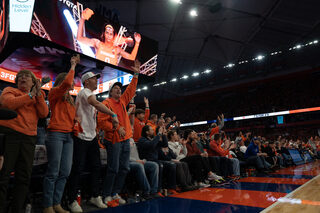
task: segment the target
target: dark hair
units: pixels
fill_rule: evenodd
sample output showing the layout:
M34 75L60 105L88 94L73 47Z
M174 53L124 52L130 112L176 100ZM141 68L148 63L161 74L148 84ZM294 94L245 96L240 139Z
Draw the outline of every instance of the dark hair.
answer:
M139 114L145 114L145 111L142 109L136 109L135 112L135 116L137 116Z
M170 117L166 117L165 120L165 122L167 122L172 119Z
M168 141L169 139L170 141L176 131L174 130L170 130L167 134Z
M219 134L215 134L214 136L214 140L217 141L221 138L221 135Z
M187 129L184 131L184 136L182 137L186 140L190 134L190 133L194 131L191 129Z
M275 144L274 141L270 141L268 144L270 145Z
M151 128L149 125L145 125L142 129L141 136L146 138L148 136L146 132L150 130L148 129Z
M150 117L151 120L156 118L158 116L155 114L151 114Z
M113 36L115 36L116 32L115 27L114 29L114 25L113 27L112 24L109 23L105 23L102 29L101 37L101 41L104 42L105 42L105 29L107 25L111 25L112 26L113 29Z

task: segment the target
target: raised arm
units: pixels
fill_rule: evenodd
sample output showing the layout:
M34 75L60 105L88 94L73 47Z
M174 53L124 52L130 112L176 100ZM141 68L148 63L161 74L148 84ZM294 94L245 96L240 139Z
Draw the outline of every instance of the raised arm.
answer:
M134 36L135 41L135 45L131 53L129 53L121 49L120 54L123 58L130 60L135 60L137 55L141 39L141 35L137 33L135 33Z
M81 18L79 22L79 24L77 34L77 40L82 43L86 45L92 46L93 47L97 49L98 45L99 42L101 42L97 39L84 37L83 35L85 20L89 20L90 18L94 13L91 9L87 8L82 12Z

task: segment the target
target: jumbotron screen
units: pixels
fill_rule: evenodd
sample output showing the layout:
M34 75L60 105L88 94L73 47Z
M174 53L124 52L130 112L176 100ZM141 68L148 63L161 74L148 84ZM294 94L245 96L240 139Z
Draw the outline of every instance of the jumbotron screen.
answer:
M93 8L88 8L84 5L86 1L81 2L64 0L52 0L48 1L36 1L34 8L30 32L63 46L120 68L133 71L131 67L134 65L134 60L138 59L141 63L140 72L145 75L152 76L156 73L157 61L158 43L157 42L138 33L128 27L118 23L115 23L98 14Z

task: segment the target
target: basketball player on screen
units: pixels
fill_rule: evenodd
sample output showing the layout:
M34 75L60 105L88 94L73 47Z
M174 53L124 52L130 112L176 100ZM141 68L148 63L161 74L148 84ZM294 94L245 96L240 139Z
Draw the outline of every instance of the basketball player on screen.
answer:
M116 33L112 25L108 24L105 26L103 34L101 37L101 40L95 38L91 38L83 37L83 32L84 24L85 20L89 20L94 13L90 8L86 8L82 13L77 34L77 40L82 43L91 46L95 48L96 52L96 58L103 61L114 65L118 65L120 55L121 56L126 59L134 61L136 57L140 43L141 39L141 35L137 33L134 33L135 44L133 49L131 53L126 52L118 46L115 46L114 41Z

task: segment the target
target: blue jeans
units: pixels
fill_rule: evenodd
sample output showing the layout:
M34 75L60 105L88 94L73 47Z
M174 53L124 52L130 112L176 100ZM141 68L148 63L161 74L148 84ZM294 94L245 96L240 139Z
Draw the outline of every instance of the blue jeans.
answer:
M46 143L48 163L47 173L46 173L43 184L43 193L44 195L43 200L43 204L44 208L59 204L60 204L64 190L66 182L71 170L73 154L73 142L72 133L52 132L48 131L48 137Z
M232 162L233 175L240 176L240 164L238 159L234 158L230 158L230 159Z
M37 140L36 144L39 145L45 145L46 135L46 129L43 127L37 127Z
M106 147L107 153L107 173L104 180L103 187L103 191L102 195L105 197L109 196L113 196L118 193L120 193L125 182L126 176L130 169L129 165L130 149L130 145L129 140L114 143L104 140L104 143Z
M157 163L149 161L145 162L145 164L144 165L140 163L131 161L130 164L130 171L135 174L138 183L142 189L144 194L152 194L156 193L158 188L159 174L159 167Z

